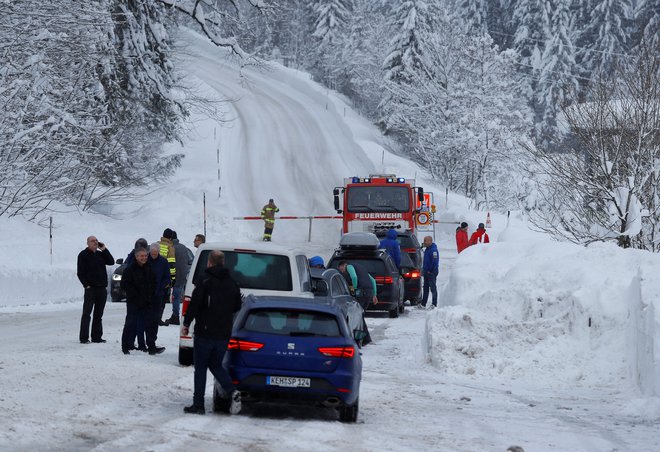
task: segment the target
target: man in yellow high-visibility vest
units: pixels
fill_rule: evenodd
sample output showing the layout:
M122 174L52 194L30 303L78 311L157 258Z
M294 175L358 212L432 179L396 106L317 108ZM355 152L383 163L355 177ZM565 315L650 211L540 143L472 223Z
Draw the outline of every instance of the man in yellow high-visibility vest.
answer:
M159 326L166 326L169 324L162 320L162 314L164 310L165 304L171 298L171 289L174 285L176 281L176 261L174 244L172 240L174 236L173 232L170 228L166 228L159 242L160 246L160 255L167 259L169 265L170 279L170 285L166 291L165 297L163 301L159 321Z

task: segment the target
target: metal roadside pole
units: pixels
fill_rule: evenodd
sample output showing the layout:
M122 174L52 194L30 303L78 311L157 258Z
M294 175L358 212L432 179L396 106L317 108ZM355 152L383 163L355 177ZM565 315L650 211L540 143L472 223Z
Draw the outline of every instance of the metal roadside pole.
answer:
M53 220L51 215L49 218L49 246L50 264L52 267L53 259Z

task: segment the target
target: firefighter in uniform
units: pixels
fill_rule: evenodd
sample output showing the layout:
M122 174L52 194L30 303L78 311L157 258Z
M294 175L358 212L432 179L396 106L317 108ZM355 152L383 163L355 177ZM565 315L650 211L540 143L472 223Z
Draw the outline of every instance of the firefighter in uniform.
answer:
M263 241L271 241L272 233L274 227L275 217L275 213L279 212L279 208L274 204L274 201L271 197L268 204L264 206L261 212L261 218L264 220L265 226L263 237Z
M174 285L176 280L176 264L175 249L173 240L174 234L170 228L166 228L164 231L160 241L160 255L167 259L169 265L170 279L170 285L166 290L161 309L160 316L158 317L160 326L167 326L168 322L162 321L162 314L164 310L165 304L170 298L171 289Z

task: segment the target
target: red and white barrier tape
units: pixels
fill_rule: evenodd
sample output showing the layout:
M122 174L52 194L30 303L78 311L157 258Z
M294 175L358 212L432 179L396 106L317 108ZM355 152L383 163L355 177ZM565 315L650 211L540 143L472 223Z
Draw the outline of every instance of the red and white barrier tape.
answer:
M332 216L329 215L325 216L278 216L274 219L282 219L286 220L291 219L342 219L342 216ZM263 220L263 218L259 216L247 216L243 217L233 217L234 220Z

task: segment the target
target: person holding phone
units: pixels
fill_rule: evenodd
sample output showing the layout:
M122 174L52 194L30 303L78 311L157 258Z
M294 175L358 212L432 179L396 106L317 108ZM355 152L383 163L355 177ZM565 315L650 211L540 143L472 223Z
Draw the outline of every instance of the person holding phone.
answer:
M96 237L90 235L87 239L87 247L79 253L77 260L77 275L84 288L84 298L79 337L80 343L85 344L89 343L90 331L90 319L91 321L91 342L98 343L106 342L103 338L102 318L107 296L108 277L106 267L115 263L114 259L104 244L98 241Z

